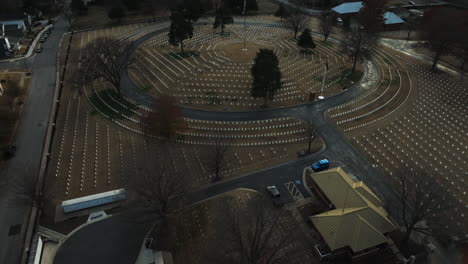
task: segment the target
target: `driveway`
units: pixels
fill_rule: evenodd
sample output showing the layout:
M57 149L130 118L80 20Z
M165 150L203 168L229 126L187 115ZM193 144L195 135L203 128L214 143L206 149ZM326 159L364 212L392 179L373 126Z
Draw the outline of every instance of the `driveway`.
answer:
M42 153L55 84L56 70L56 56L60 40L66 28L65 23L60 19L55 23L55 28L47 40L43 45L43 52L28 59L32 66L32 76L31 85L24 106L21 118L15 139L17 150L15 157L8 161L5 168L8 178L13 177L24 172L24 168L27 167L34 171L38 171ZM11 199L12 194L7 191L0 196L0 263L13 264L19 262L24 243L25 228L27 224L27 220L30 210L30 206L19 206L15 208L10 208L7 201ZM6 62L0 63L0 69L18 68L21 62L17 61L12 63Z

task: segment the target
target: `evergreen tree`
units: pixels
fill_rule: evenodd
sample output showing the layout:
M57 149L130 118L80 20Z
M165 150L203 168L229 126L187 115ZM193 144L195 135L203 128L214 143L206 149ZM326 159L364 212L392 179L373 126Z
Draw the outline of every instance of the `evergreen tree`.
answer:
M192 22L185 17L183 13L178 10L173 10L170 18L171 22L170 29L168 35L169 39L169 43L174 46L178 46L180 44L182 54L184 51L184 44L183 42L185 39L192 38L193 34L193 27Z
M254 63L251 69L251 73L253 77L253 80L251 93L254 98L264 98L264 105L266 106L268 99L273 99L275 91L281 88L282 84L281 79L281 72L279 66L279 61L277 57L272 50L268 49L260 49L255 58Z
M221 27L221 34L223 34L224 33L225 25L230 24L232 24L234 21L229 9L225 8L224 3L217 9L216 13L215 22L214 20L213 28L216 29L219 27Z
M281 23L283 19L284 18L289 17L289 11L285 8L283 4L280 4L278 9L275 13L276 18L277 17L280 17L281 19Z
M300 47L305 49L307 50L315 48L316 46L312 39L310 30L307 27L303 32L299 38L297 43Z

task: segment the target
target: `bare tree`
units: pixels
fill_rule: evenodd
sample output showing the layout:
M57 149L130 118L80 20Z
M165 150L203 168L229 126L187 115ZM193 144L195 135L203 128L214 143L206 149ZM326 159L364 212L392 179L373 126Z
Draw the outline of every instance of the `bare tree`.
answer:
M226 154L227 154L230 148L231 141L224 141L220 139L215 139L212 144L208 149L204 164L208 168L209 172L214 174L213 181L218 181L221 179L223 172L227 166Z
M258 264L265 264L285 262L290 258L297 254L297 248L287 246L295 238L294 233L296 225L294 220L291 221L290 215L283 209L273 209L266 199L252 199L253 205L248 205L243 208L236 208L233 213L230 235L231 235L230 242L233 246L233 258L238 260L239 263Z
M68 29L71 31L72 30L73 22L75 17L75 13L73 11L71 6L69 2L64 0L61 0L57 2L57 7L58 9L65 19L68 25Z
M415 232L420 232L427 235L433 235L433 228L429 227L419 227L418 224L424 220L429 220L428 218L437 208L437 202L441 196L441 191L438 184L433 181L431 177L434 176L421 172L414 172L404 169L397 174L399 184L398 189L400 205L398 209L398 215L404 226L405 230L405 234L402 241L404 244L408 242L412 233Z
M332 33L333 27L333 20L334 18L331 13L325 12L323 12L320 16L319 27L319 31L323 36L324 34L324 40L326 43L328 36Z
M176 144L165 142L158 145L154 153L147 157L148 168L142 171L142 173L133 176L129 181L130 191L133 195L133 200L138 201L139 205L149 210L159 218L164 218L177 207L177 199L181 198L186 189L186 185L184 173L177 171L168 153Z
M292 10L290 13L290 15L287 19L287 25L290 29L294 31L294 38L298 38L297 37L298 32L303 31L308 25L310 20L310 16L306 13L302 5L301 6L297 8Z
M88 44L85 48L84 63L83 68L87 69L86 73L91 80L101 78L111 84L118 92L119 96L121 95L121 82L124 72L133 64L134 60L132 53L135 47L133 43L125 40L110 38L98 38Z
M433 59L432 70L435 70L439 60L442 56L452 54L454 53L455 44L460 34L464 34L459 30L464 28L461 23L463 15L460 11L451 11L445 9L437 10L437 13L430 16L428 20L424 21L421 26L421 30L425 35L427 39L427 42L418 43L417 46L429 49L433 52Z
M177 104L175 98L170 96L160 96L154 100L151 106L151 111L144 111L141 118L140 123L146 136L152 137L156 139L160 139L164 141L174 141L180 138L182 130L183 132L187 125L182 115L181 108Z
M370 58L371 54L377 43L377 34L369 34L365 31L363 27L355 24L351 26L350 30L348 31L345 39L341 43L342 52L346 54L352 58L353 62L352 73L356 72L355 71L356 65L358 60L365 58Z
M310 154L311 152L311 148L312 144L317 137L318 136L318 132L316 128L313 123L309 120L307 120L305 130L308 144L308 148L307 153Z

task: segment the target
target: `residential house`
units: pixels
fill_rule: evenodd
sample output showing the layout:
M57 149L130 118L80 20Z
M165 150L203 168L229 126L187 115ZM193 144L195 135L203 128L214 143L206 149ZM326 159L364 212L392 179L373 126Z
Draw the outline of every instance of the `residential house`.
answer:
M308 184L315 195L332 209L309 217L313 224L315 231L322 240L323 244L315 247L319 255L324 258L334 255L347 255L353 259L378 252L386 247L388 242L387 235L392 231L397 230L397 225L390 219L382 201L361 181L354 181L340 168L336 168L317 173L308 173Z

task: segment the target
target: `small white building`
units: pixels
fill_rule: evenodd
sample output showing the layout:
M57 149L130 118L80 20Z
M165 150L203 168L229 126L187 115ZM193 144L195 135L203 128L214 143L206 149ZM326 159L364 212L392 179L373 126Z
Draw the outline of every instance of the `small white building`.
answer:
M11 46L8 40L8 38L4 37L0 37L0 59L5 58L6 58L10 57L12 53L11 52Z
M2 32L5 32L5 26L10 26L12 29L14 24L14 28L23 32L24 32L27 30L27 26L25 22L25 20L17 19L19 20L6 20L0 21L0 24L2 24Z

